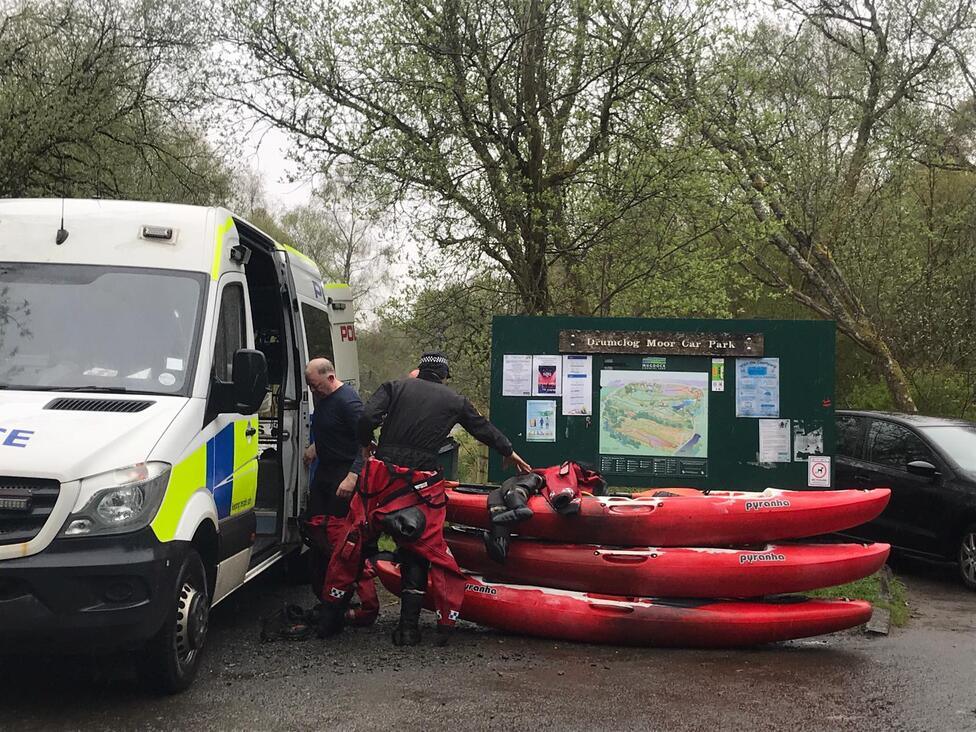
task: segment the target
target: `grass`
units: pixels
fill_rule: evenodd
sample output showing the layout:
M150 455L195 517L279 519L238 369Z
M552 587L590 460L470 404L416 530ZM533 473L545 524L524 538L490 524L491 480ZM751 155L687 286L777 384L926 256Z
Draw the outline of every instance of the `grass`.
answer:
M884 608L890 611L892 625L899 627L903 626L908 622L909 610L907 603L907 592L905 586L898 578L893 576L886 567L882 570L868 577L846 584L805 592L803 594L814 597L844 597L854 599L862 599L870 601L874 606ZM884 597L882 590L883 576L888 573L888 581L889 597Z

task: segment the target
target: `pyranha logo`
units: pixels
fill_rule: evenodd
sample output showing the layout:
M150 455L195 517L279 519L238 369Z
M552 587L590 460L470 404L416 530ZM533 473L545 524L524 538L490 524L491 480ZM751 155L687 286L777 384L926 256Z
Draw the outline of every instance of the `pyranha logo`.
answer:
M762 500L745 501L745 511L757 511L766 508L785 508L791 505L789 500L783 499L766 499Z
M785 555L773 553L766 553L762 554L740 554L739 559L740 565L747 564L770 562L782 562L786 560Z
M497 591L493 588L481 585L469 584L465 584L465 590L482 594L489 595L497 595Z

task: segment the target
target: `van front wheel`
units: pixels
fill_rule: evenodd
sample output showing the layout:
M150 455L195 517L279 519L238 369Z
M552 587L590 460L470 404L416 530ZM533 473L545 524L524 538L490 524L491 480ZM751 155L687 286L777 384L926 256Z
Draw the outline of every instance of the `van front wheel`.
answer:
M189 687L197 673L208 628L210 601L206 573L202 559L195 549L190 548L183 561L173 593L168 601L170 606L163 625L159 631L148 643L144 651L137 659L140 674L150 686L163 693L177 693Z

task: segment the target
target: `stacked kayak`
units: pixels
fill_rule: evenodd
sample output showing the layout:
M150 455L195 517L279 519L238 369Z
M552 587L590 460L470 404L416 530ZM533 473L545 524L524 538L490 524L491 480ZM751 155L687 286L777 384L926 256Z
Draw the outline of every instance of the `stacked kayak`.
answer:
M887 504L891 492L887 489L819 491L789 491L769 489L761 493L726 491L705 492L686 488L669 488L630 496L581 496L579 513L571 516L560 514L541 496L533 496L526 502L533 515L517 525L518 535L579 544L603 544L619 546L721 546L761 543L833 533L867 522L879 515ZM490 528L487 491L468 487L459 487L448 490L448 521L469 526Z
M831 600L782 595L846 583L872 574L884 565L890 549L887 544L789 543L797 539L842 531L874 519L887 506L890 490L789 491L769 489L760 493L673 488L652 490L630 496L596 496L567 489L578 466L571 464L539 470L546 482L510 480L489 498L489 487L455 486L448 490L447 519L455 525L444 532L450 548L468 577L460 615L463 619L508 632L575 641L631 645L715 647L743 646L808 637L855 627L868 621L873 610L867 601ZM400 589L396 564L377 562L377 573L384 585L394 593ZM498 511L509 516L502 555L488 533L498 531Z
M871 617L871 604L864 601L788 599L780 603L733 600L688 600L624 597L512 584L491 583L472 575L468 580L460 614L463 619L511 633L563 640L620 645L698 647L737 647L800 638L838 631L865 623ZM388 590L399 594L400 578L398 567L387 561L377 561L375 565L378 577Z
M640 597L726 598L753 597L804 591L847 583L871 575L884 565L889 552L888 544L778 544L747 548L619 547L554 543L530 539L512 539L504 565L489 559L481 531L454 527L446 530L445 535L459 566L493 581L543 586L576 591Z

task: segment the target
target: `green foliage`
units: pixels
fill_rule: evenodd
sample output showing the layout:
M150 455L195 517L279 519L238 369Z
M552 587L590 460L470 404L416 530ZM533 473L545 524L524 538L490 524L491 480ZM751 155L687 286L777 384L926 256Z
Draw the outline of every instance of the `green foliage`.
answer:
M454 434L455 439L460 443L459 452L459 481L464 483L483 484L487 482L488 476L488 448L469 435L463 430L458 429Z
M141 0L48 0L40 3L14 2L5 4L0 14L0 196L61 196L118 197L212 204L226 200L231 189L228 169L207 142L203 130L192 123L193 115L203 102L198 49L205 35L191 5L173 0L152 3Z
M232 36L253 63L229 69L225 92L296 138L296 154L311 167L353 162L362 171L364 183L391 202L409 202L412 222L425 240L449 251L455 260L490 265L507 278L523 312L583 311L581 282L591 278L575 272L591 250L624 237L623 216L653 201L682 206L679 188L670 184L696 158L685 137L675 138L676 113L661 101L660 88L676 73L676 48L693 46L702 17L694 11L640 0L579 0L570 4L545 0L419 4L400 0L375 0L350 6L320 0L302 5L227 0L224 11L234 20Z
M899 627L906 625L909 619L909 609L907 599L907 590L903 582L895 577L888 577L887 582L887 596L883 591L884 582L883 574L888 570L884 569L866 578L842 585L810 591L803 594L815 597L861 599L871 602L873 606L889 610L892 626Z
M414 285L405 287L401 297L391 299L382 310L383 327L406 335L412 355L412 369L425 349L443 350L451 360L452 386L470 398L481 411L486 411L490 381L491 315L517 313L521 308L518 297L505 279L489 272L469 274L462 268L449 269L447 262L431 259L425 267L415 272L417 278Z
M293 136L295 158L312 172L339 166L356 171L357 199L400 206L425 256L411 274L415 287L400 288L361 342L365 385L403 374L425 347L441 348L455 359L455 384L483 406L487 396L490 315L498 313L565 313L598 315L831 318L845 335L839 347L838 406L918 408L935 413L969 414L976 368L976 175L976 105L966 87L974 37L973 7L965 2L829 6L810 0L755 4L749 14L723 18L721 3L691 7L626 0L451 2L430 4L377 0L351 5L318 0L303 4L225 0L229 38L251 62L223 68L224 95ZM315 212L301 240L315 242L321 217Z
M420 355L412 338L406 335L394 321L389 319L381 319L365 327L360 327L357 332L360 372L360 393L366 398L374 392L379 385L387 381L405 377L412 369L416 368Z

